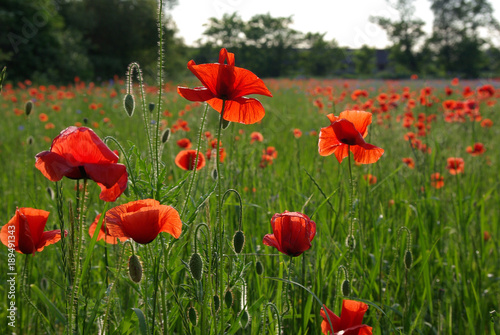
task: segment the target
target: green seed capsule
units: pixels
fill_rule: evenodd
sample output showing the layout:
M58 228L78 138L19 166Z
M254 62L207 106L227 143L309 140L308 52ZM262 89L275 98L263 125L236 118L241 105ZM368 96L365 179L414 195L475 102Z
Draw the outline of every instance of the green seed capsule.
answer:
M198 319L198 314L195 308L194 307L190 307L188 310L188 317L193 326L196 326Z
M225 303L228 308L232 306L233 302L233 294L231 290L227 290L224 296L224 301Z
M408 249L405 253L404 264L405 262L405 267L408 271L411 268L413 260L412 252Z
M170 128L166 128L168 129L165 129L162 135L162 138L161 139L162 143L166 143L169 140L170 136L171 133Z
M125 110L129 117L130 117L133 115L135 107L135 101L134 97L130 94L127 94L125 97L124 102L124 106Z
M202 279L203 263L201 256L197 253L194 253L191 257L189 263L189 267L192 275L195 280L199 281Z
M349 296L350 294L350 284L349 280L344 280L342 284L342 295L345 296Z
M143 272L142 269L142 265L140 260L138 256L134 254L134 255L130 256L128 266L129 264L129 275L132 281L136 282L134 283L138 283L141 281Z
M26 102L25 107L25 113L28 117L31 113L33 108L33 102L30 100Z
M233 243L234 251L239 254L242 250L243 247L245 243L245 236L243 232L242 231L238 231L234 234L233 239Z
M262 275L264 270L262 263L259 261L257 261L256 264L256 271L258 275Z

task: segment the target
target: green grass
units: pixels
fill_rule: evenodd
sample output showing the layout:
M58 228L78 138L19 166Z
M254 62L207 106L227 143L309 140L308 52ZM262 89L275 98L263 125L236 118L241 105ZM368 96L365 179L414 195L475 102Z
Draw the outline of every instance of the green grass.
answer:
M427 83L438 101L426 109L417 103L423 82L350 81L347 89L341 80L268 80L267 84L274 97L261 99L267 113L260 124L248 125L232 124L222 132L221 140L227 154L220 171L223 191L232 188L240 192L243 204L243 230L246 240L242 255L235 255L231 245L234 232L238 229L238 203L234 195L229 195L223 205L224 242L224 281L233 293L233 305L227 308L221 296L221 310L215 312L213 299L216 273L214 261L217 199L212 173L215 166L214 158L198 173L182 220L187 223L178 241L164 233L148 245L133 244L143 263L144 277L140 285L129 279L127 261L132 252L129 244L106 245L100 240L92 251L87 227L104 208L97 185L89 180L84 223L83 260L89 254L90 264L79 289L80 295L77 313L78 333L94 334L104 326L113 334L161 333L170 334L195 334L216 333L223 312L229 334L275 333L278 314L287 309L287 290L291 308L280 320L283 334L321 334L320 305L312 294L338 314L342 298L339 286L345 278L339 267L349 268L350 298L362 300L371 305L362 323L372 326L374 334L494 334L500 332L498 313L500 307L499 216L500 200L498 174L499 107L486 105L499 97L480 100L480 114L494 122L492 128L482 128L478 122L445 123L441 101L448 99L464 100L459 93L464 85L477 86L479 82L463 83L451 97L444 96L445 81ZM29 89L3 87L1 104L3 116L0 131L0 153L3 163L0 172L0 214L4 225L14 215L16 207L31 207L51 211L46 230L59 229L58 200L66 230L71 226L71 212L76 212L75 181L64 179L56 185L45 178L34 166L36 153L48 149L53 138L63 129L78 122L94 129L101 138L114 136L130 156L131 168L146 199L151 170L147 139L137 92L135 114L129 119L123 108L124 82L73 87L49 88L37 99L31 116L14 114L31 97ZM360 166L353 165L355 236L356 245L351 253L346 246L349 219L349 173L347 160L340 165L333 156L321 157L318 153L318 136L312 133L329 124L326 114L335 111L329 104L327 86L332 88L336 114L355 105L349 96L355 88L367 89L372 100L381 92L402 94L404 86L409 86L417 105L413 111L415 118L421 113L438 115L427 135L421 138L432 150L430 154L415 150L403 138L407 131L396 118L406 112L402 98L385 115L391 116L378 124L375 113L366 141L386 150L384 156L375 164ZM68 237L65 247L59 242L32 256L17 254L16 333L22 334L61 333L67 330L67 303L70 291ZM176 141L187 136L196 147L204 106L187 102L176 94L174 83L170 83L164 93L162 111L168 110L173 116L160 116L172 130L178 118L187 120L190 131L177 130L162 148L161 160L164 164L161 180L165 186L174 186L182 180L180 193L168 198L168 204L182 212L191 175L175 166L174 158L180 150ZM286 210L306 213L317 225L317 233L310 250L293 260L262 244L263 235L272 233L270 222L272 215ZM7 325L8 289L6 282L8 248L1 247L0 334L15 331ZM193 251L196 237L198 251L205 261L203 280L199 283L191 277L187 265ZM446 172L447 157L462 157L465 162L465 173L454 176ZM266 168L259 167L263 151L273 145L279 154ZM205 129L215 136L218 124L218 113L209 108ZM465 148L475 142L482 142L487 149L483 155L472 157ZM110 208L139 198L130 187ZM430 174L440 172L444 177L444 188L436 189L431 186ZM413 261L409 270L403 264L410 236L403 226L410 232ZM197 310L198 322L195 327L186 316L189 306ZM402 163L402 157L413 157L418 165L412 170ZM255 131L262 133L264 141L250 144L250 134ZM44 112L55 127L49 130L38 118ZM22 289L48 321L47 325L22 294ZM147 87L147 103L159 100L154 90ZM370 185L362 178L367 173L377 176L377 183ZM51 198L46 189L56 190L60 185L63 196ZM241 328L242 308L250 317L246 328ZM308 289L276 279L288 279L288 268L292 269L289 279ZM265 273L257 275L255 262L261 262ZM201 228L195 236L194 227L205 222L210 229ZM297 127L304 133L301 138L294 138L293 131ZM321 111L312 102L321 99L325 107ZM201 150L204 154L209 146L204 136ZM26 283L21 284L27 256ZM103 104L95 110L90 108L91 103ZM108 144L112 150L119 149L111 140ZM53 111L52 105L60 105L60 111ZM491 235L489 240L483 239L486 231ZM74 93L70 98L62 97L68 92ZM26 144L30 135L34 143Z

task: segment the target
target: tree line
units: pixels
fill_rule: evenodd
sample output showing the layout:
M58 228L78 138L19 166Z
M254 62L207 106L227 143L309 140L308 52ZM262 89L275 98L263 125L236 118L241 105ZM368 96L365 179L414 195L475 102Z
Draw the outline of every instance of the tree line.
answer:
M324 33L302 32L292 29L293 17L273 17L269 14L259 14L245 21L236 13L224 14L222 18L210 18L196 47L187 47L177 34L174 18L164 14L162 24L166 75L170 78L185 75L186 59L193 59L198 63L215 62L219 48L224 47L237 54L237 66L248 68L262 77L304 76L404 78L416 74L432 77L458 76L465 78L500 76L500 50L487 36L500 36L500 24L493 18L491 4L486 0L429 0L434 17L432 34L428 35L423 31L424 22L414 15L413 0L387 0L396 10L398 17L370 17L371 21L385 30L392 45L386 50L378 50L366 45L356 50L340 47L335 40L326 40ZM0 12L0 20L3 32L0 36L0 66L7 65L9 80L35 79L41 81L63 82L72 80L76 76L90 80L106 80L117 74L121 76L131 61L139 61L148 77L155 78L158 47L157 0L36 0L28 1L4 0ZM164 1L166 7L173 8L177 0Z

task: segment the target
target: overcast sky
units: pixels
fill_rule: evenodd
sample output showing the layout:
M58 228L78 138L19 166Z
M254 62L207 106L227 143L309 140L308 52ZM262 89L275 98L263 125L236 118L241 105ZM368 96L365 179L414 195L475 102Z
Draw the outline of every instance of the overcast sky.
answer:
M272 17L284 17L293 16L293 22L292 28L304 33L311 32L326 33L325 40L335 39L342 47L358 48L364 44L378 48L384 48L390 45L385 32L376 25L369 22L368 17L373 16L380 16L397 18L397 12L387 4L386 0L230 0L178 0L178 5L170 12L179 30L178 35L183 38L186 44L193 45L195 41L201 38L207 22L210 17L222 18L222 14L237 12L246 21L256 14L263 14L270 13ZM414 4L416 9L415 16L426 22L425 30L430 33L433 19L429 0L416 0ZM500 22L500 1L496 0L490 1L494 8L494 16ZM494 40L496 45L500 45L500 37L496 36Z

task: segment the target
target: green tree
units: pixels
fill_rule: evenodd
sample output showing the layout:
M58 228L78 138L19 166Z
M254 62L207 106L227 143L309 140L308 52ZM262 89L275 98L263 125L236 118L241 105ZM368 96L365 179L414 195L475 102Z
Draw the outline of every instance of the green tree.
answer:
M303 51L301 51L301 59L300 63L306 74L317 76L324 76L330 74L332 74L340 69L345 60L344 50L340 48L335 40L327 41L324 39L325 33L322 34L318 33L308 33L303 37L302 45Z
M374 72L376 65L376 50L367 46L368 45L364 45L359 49L354 51L354 59L353 61L355 65L356 73L359 74L371 74Z
M391 54L391 58L398 65L409 70L411 73L418 73L420 70L420 61L418 53L418 46L425 34L422 29L425 23L422 20L414 18L414 13L415 9L413 5L414 0L396 0L396 2L391 4L399 14L399 18L395 20L389 18L379 17L371 17L370 20L378 25L386 31L389 39L393 44L390 49Z

